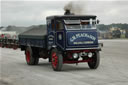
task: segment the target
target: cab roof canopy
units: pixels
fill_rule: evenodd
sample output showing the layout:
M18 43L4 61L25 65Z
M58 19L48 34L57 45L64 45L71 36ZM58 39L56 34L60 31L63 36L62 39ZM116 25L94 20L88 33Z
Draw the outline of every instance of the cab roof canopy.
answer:
M56 16L49 16L45 19L52 19L50 20L55 19L80 19L87 20L91 18L92 19L96 19L96 16L94 15L66 15L58 16L54 15Z

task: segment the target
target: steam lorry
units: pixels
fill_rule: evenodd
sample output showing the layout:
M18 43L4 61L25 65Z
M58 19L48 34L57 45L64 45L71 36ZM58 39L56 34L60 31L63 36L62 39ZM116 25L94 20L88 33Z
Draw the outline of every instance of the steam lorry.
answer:
M99 44L98 39L97 31L96 26L99 22L96 17L95 15L63 15L61 16L50 16L46 18L47 23L46 27L38 28L33 28L20 34L19 33L18 40L19 48L23 51L25 52L25 56L26 62L28 65L36 65L39 63L39 59L41 58L46 59L50 62L54 71L61 71L62 69L63 64L67 63L70 64L77 64L83 62L83 63L87 62L90 69L95 69L99 66L100 60L100 53L99 53L101 50L101 44Z

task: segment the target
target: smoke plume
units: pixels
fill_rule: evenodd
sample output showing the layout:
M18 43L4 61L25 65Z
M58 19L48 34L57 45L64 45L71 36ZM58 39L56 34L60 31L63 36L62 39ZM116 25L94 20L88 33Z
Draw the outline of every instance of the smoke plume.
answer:
M86 11L85 6L85 2L83 1L72 1L70 2L64 6L64 10L67 11L65 10L70 10L71 12L72 13L76 15L81 15L85 14L85 9Z

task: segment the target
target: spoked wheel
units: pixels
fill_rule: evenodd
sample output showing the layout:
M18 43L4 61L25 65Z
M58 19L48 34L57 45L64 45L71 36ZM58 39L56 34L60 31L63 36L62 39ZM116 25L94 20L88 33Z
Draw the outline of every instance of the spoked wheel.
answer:
M38 64L39 60L39 57L35 55L31 48L32 47L27 47L26 51L25 52L26 57L26 61L28 65L34 65Z
M90 69L97 69L99 65L100 61L100 56L99 51L94 53L96 54L94 56L93 54L92 61L88 62L88 67L89 65Z
M61 53L58 53L60 52L56 49L53 49L51 53L51 59L52 57L51 62L53 69L53 70L58 71L60 71L62 68L63 62L63 58Z
M31 56L29 51L27 49L26 54L26 60L28 64L30 62L30 58Z

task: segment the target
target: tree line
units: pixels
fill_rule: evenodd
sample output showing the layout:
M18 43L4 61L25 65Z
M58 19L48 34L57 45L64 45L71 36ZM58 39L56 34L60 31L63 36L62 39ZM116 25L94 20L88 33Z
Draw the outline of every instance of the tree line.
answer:
M115 23L107 25L101 24L100 23L97 27L99 30L104 31L110 30L110 28L115 27L115 28L119 28L123 30L128 30L128 24L124 23L126 24L118 23L120 24L113 24Z

